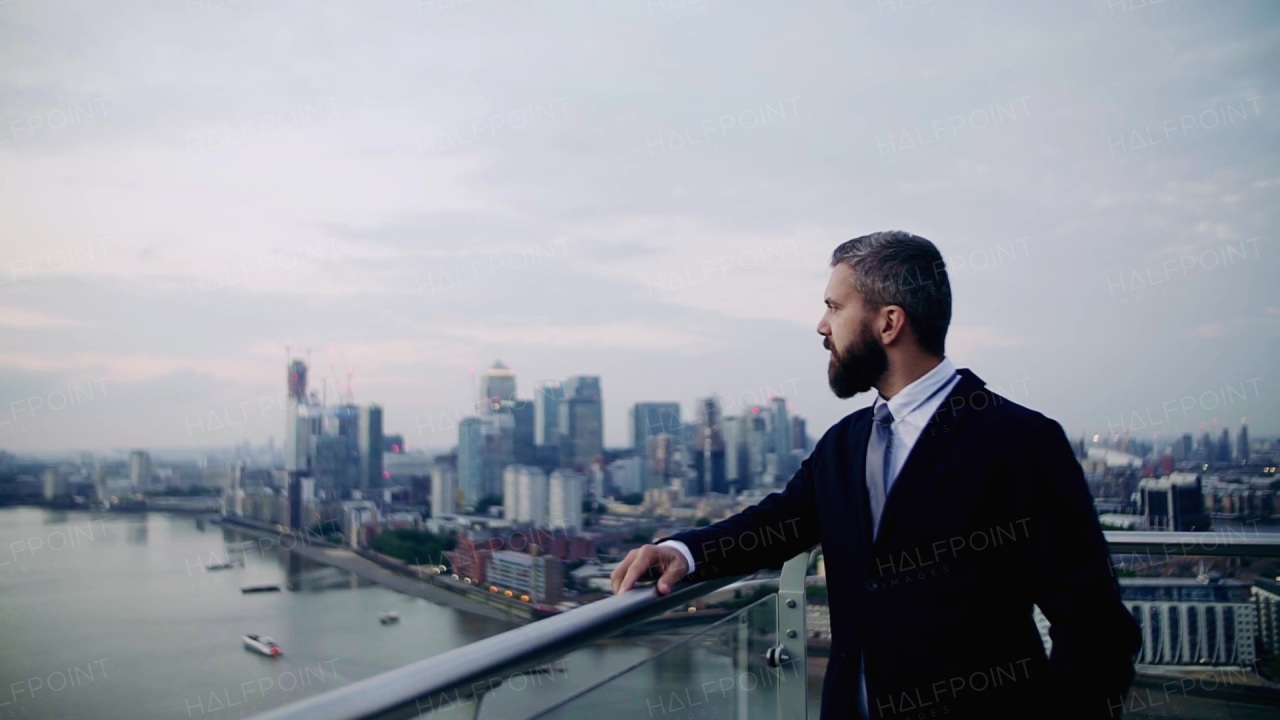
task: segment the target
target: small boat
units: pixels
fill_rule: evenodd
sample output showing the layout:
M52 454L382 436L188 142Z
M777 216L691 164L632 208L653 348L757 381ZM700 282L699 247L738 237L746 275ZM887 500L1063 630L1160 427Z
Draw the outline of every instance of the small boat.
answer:
M241 588L241 592L246 594L251 593L274 592L280 592L280 585L258 585L256 586L247 586Z
M214 571L230 569L238 565L242 565L244 564L242 559L234 559L226 562L216 563L210 563L205 566L207 571Z
M385 625L397 622L400 620L398 613L390 611L380 613L379 622Z
M243 636L243 642L246 649L271 657L281 656L283 653L282 649L274 641L271 637L254 634L248 634Z

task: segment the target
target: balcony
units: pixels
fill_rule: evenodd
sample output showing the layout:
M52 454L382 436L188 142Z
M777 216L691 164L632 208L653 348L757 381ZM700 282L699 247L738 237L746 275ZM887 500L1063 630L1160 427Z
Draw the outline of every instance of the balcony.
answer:
M807 552L788 561L777 578L728 579L679 585L666 597L646 587L584 606L260 715L263 720L461 719L622 720L626 718L735 718L740 720L816 718L825 657L824 644L808 631L808 619L822 616L806 602L806 573L810 558ZM1174 660L1199 656L1201 666L1142 664L1124 713L1128 716L1157 714L1162 717L1245 720L1271 718L1280 704L1280 688L1259 679L1241 658L1222 653L1223 639L1213 632L1213 649L1172 627L1154 627L1151 618L1172 618L1168 606L1137 592L1129 607L1143 612L1146 643L1161 645L1158 657ZM1130 571L1187 558L1207 558L1236 568L1248 561L1280 559L1280 535L1216 533L1107 532L1107 538L1117 569ZM1262 601L1252 601L1257 633L1276 641L1274 618L1259 618ZM1232 617L1233 628L1248 626L1248 619Z

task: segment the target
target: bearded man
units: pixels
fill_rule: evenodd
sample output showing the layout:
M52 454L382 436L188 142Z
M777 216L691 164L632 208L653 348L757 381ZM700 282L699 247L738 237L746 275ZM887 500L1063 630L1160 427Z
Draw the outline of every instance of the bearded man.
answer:
M847 415L827 431L784 489L731 517L631 551L611 576L614 593L625 592L645 576L656 578L656 592L666 594L675 582L746 574L774 567L820 542L826 566L832 643L822 694L822 718L1119 718L1141 640L1138 626L1124 605L1082 469L1060 423L987 390L984 381L967 368L956 369L944 352L953 299L944 261L930 240L894 230L854 238L835 248L818 331L830 355L828 377L832 392L844 399L875 389L873 405ZM1032 615L1037 605L1049 621L1052 652L1047 654Z

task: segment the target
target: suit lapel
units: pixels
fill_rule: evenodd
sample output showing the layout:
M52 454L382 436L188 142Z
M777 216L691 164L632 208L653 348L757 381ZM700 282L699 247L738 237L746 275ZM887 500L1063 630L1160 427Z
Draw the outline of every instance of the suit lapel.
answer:
M897 518L916 490L936 456L956 434L956 428L967 416L973 404L966 400L975 392L983 390L985 383L968 369L959 369L960 379L929 420L907 458L903 468L894 482L886 498L876 539L877 543L887 536ZM865 485L865 460L869 435L868 431L861 446L863 498L867 496Z
M867 488L866 467L868 447L872 422L870 408L859 412L855 422L851 423L852 470L853 484L851 490L852 508L851 519L857 531L856 537L860 544L860 549L869 549L872 545L872 522L869 493Z

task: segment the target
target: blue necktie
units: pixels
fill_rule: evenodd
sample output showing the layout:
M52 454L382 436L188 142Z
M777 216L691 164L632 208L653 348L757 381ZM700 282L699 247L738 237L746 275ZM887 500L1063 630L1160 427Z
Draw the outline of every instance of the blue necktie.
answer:
M891 483L890 470L890 462L893 446L893 435L891 426L894 420L887 404L882 402L876 405L873 417L873 429L868 447L866 475L872 516L873 538L876 536L888 491Z
M890 461L893 442L892 424L894 420L886 402L878 402L873 412L873 425L867 453L866 478L871 507L873 540L878 532L879 523L890 483ZM860 676L860 704L862 717L869 717L865 669ZM862 659L865 664L865 651Z

